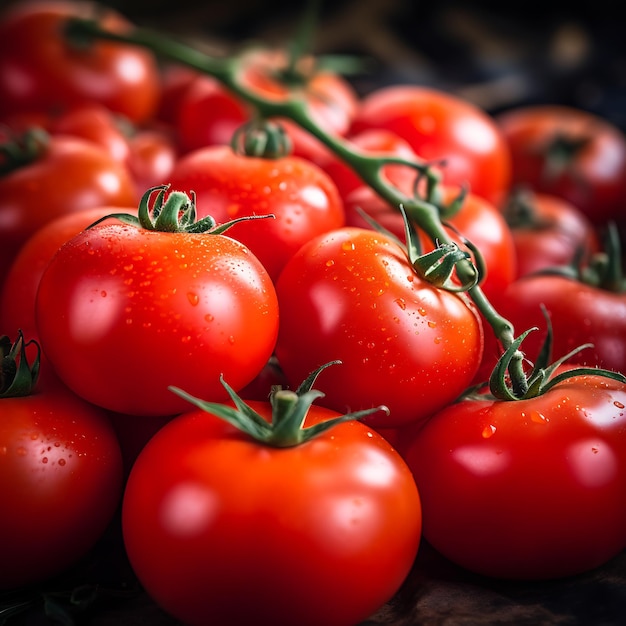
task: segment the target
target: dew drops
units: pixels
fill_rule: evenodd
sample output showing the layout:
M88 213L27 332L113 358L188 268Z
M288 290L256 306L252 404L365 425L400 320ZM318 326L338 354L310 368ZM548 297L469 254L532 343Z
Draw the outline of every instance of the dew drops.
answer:
M614 406L620 409L624 409L625 407L625 405L617 400L613 402Z
M490 425L485 426L481 434L484 439L488 439L492 437L495 433L496 432L496 428L495 426L490 424Z
M419 307L417 311L418 311L419 315L424 316L428 313L426 311L423 307Z
M347 240L349 241L346 241L341 244L341 248L345 251L351 251L355 249L355 246L354 242Z
M198 294L197 294L193 292L188 292L187 294L187 298L189 302L192 306L197 306L199 303L199 299L200 301Z
M331 267L334 266L335 262L333 259L330 259L326 261L326 265L327 267Z
M214 316L211 314L206 314L205 316L205 320L208 322L212 322L214 320Z
M105 297L107 296L107 292L105 290L101 290L100 295L100 296L104 298Z
M429 328L435 328L437 326L436 322L432 321L428 321L427 323Z
M406 302L403 297L402 299L401 297L394 300L394 303L398 305L400 309L405 310L406 308Z
M595 446L591 448L591 450L593 454L597 454L599 451L599 449Z
M230 335L228 338L228 343L232 345L235 343L235 339L234 336Z
M537 411L532 411L531 414L530 418L532 422L539 424L546 424L549 420L541 413Z
M42 459L42 463L45 464L49 463L48 462L48 457L43 457Z

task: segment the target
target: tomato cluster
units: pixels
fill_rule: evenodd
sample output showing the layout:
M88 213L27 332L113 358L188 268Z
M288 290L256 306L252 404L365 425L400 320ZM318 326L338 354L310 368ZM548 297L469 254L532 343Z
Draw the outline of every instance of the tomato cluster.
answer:
M94 547L119 507L125 550L140 583L159 606L184 623L357 624L390 600L407 578L422 538L462 567L488 576L535 579L572 575L598 566L626 548L626 378L626 300L618 233L626 200L626 139L618 128L583 111L553 107L522 107L497 117L450 93L420 86L387 86L360 98L341 75L319 69L308 55L292 63L283 52L247 51L238 58L236 90L208 60L205 67L156 64L154 38L132 44L133 25L115 11L68 0L18 4L0 17L0 140L0 348L0 552L18 565L1 569L0 590L40 584L68 570ZM95 19L111 39L82 37L70 17ZM258 120L262 108L278 112Z

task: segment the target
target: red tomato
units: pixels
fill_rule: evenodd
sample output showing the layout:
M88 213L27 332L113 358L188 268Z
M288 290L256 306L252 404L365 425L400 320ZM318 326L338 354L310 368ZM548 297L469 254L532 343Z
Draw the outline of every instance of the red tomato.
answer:
M20 397L0 397L0 491L2 495L2 514L0 518L0 549L5 566L0 568L0 589L15 588L40 581L62 572L86 555L105 531L120 501L122 490L122 459L118 441L105 412L81 400L60 386Z
M275 448L257 442L224 421L201 410L193 410L169 422L150 441L136 460L126 487L122 512L124 541L132 567L148 593L165 611L187 624L219 624L225 626L246 624L351 626L362 621L393 596L409 572L418 549L421 526L420 500L410 473L398 453L382 438L358 421L344 422L296 447ZM304 425L309 426L339 414L311 406ZM271 414L269 402L248 402L266 420Z
M496 122L485 112L467 101L437 89L411 85L396 85L377 89L364 98L351 127L350 133L358 133L372 128L386 129L395 133L407 141L419 157L430 162L446 161L442 169L445 183L449 185L469 185L472 192L499 206L508 191L510 182L510 157L507 144Z
M544 269L558 267L571 264L578 252L583 251L586 256L597 251L599 246L594 226L584 214L572 204L558 197L547 194L535 193L512 199L512 203L504 212L511 230L515 247L517 262L517 277L528 275Z
M99 103L135 122L146 121L155 113L159 98L160 80L156 61L150 53L136 46L124 45L114 42L98 41L88 45L72 43L63 33L64 22L70 17L96 18L103 27L122 32L130 27L130 23L119 13L103 6L96 8L92 3L70 0L58 0L51 2L36 1L17 3L0 17L0 114L27 111L61 112L77 104Z
M574 205L596 224L617 218L623 211L626 200L626 138L620 130L607 121L585 111L570 107L549 105L537 105L514 109L500 115L497 120L509 145L512 156L513 182L527 185L537 191L561 197Z
M390 416L374 415L364 419L374 427L390 427L424 419L458 397L474 377L482 352L482 326L477 314L464 296L439 289L419 278L399 245L389 237L371 230L345 227L317 237L301 248L286 265L276 284L281 314L276 356L288 380L294 384L323 363L338 359L343 363L333 371L332 379L325 378L325 397L319 402L337 411L356 410L384 404L390 408Z
M519 401L467 400L450 405L426 423L413 437L403 454L414 474L422 500L424 521L424 538L448 559L470 570L489 576L517 579L543 579L574 575L597 567L623 550L626 546L626 385L600 376L583 376L561 382L541 396Z
M37 331L35 319L35 304L37 291L41 277L47 265L60 247L66 242L99 219L112 213L122 211L136 214L136 208L122 208L108 207L96 207L58 216L37 230L23 245L9 268L4 284L0 290L0 329L6 329L11 332L21 329L26 336L32 339L37 339Z
M522 349L531 361L535 359L546 337L547 325L541 309L542 303L547 310L553 330L552 356L556 360L582 344L592 343L594 347L583 350L571 358L568 362L600 367L626 373L626 297L624 293L611 291L586 284L575 279L559 275L533 275L520 278L511 284L494 303L499 313L512 322L518 335L536 325L540 330L531 333L524 341ZM487 378L500 353L493 333L486 331L484 361L480 369L484 378Z
M182 385L192 393L218 399L226 395L218 377L223 373L236 389L243 387L259 373L272 353L278 329L278 313L276 295L270 278L258 259L241 243L221 234L185 232L161 232L110 220L81 233L62 246L48 265L40 281L36 304L36 318L42 347L62 381L79 395L97 405L123 413L143 415L173 415L185 409L186 403L167 390L168 385Z
M311 59L305 58L299 64L297 76L280 76L286 71L287 60L283 51L254 50L243 56L243 67L239 79L241 83L257 92L262 96L280 101L287 98L294 91L305 99L313 119L323 130L340 136L346 134L357 109L357 96L350 84L338 74L313 68ZM178 108L178 128L181 146L185 150L191 150L210 145L230 143L234 131L251 118L250 106L228 91L212 77L203 77L192 82L182 94ZM318 163L324 158L327 150L318 140L290 120L282 119L281 122L285 127L293 143L293 153Z
M58 216L97 206L131 206L136 204L131 176L125 166L114 160L103 149L84 139L59 135L51 137L32 160L0 177L0 285L20 248L30 236L47 223Z
M253 224L241 223L229 229L228 234L246 245L262 262L272 277L276 279L287 260L306 242L317 235L342 226L344 221L343 205L333 182L323 170L302 158L289 156L274 159L248 156L237 154L229 146L214 146L194 151L180 158L169 177L173 188L196 193L199 218L209 214L219 223L244 216L274 214L276 219L259 220Z
M470 192L466 197L459 211L446 220L453 228L446 228L450 238L464 248L462 241L455 230L474 245L479 251L487 268L481 287L488 297L499 293L515 279L517 270L515 246L511 230L501 212L489 202ZM362 186L349 194L344 203L347 225L371 228L356 209L363 211L403 241L405 236L404 220L399 209L392 207L377 195L368 187ZM440 189L444 206L451 203L460 191L448 186ZM423 253L434 249L434 243L421 230L420 237Z

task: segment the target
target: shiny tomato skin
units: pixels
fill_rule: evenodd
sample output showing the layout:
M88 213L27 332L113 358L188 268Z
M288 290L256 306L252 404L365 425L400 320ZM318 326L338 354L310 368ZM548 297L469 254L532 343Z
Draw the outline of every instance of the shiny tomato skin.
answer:
M512 183L524 184L539 192L555 195L566 200L578 208L595 224L601 224L622 214L626 195L626 138L620 129L609 122L593 114L573 107L550 105L537 105L513 109L499 115L497 121L505 137L512 156ZM585 145L564 162L560 172L551 174L546 160L548 146L559 136L571 142L584 141Z
M344 222L343 204L333 181L321 168L302 158L290 156L273 159L239 155L227 146L215 146L197 150L180 158L170 174L171 188L196 194L198 217L210 215L219 223L250 215L275 215L271 218L237 224L228 230L228 235L244 243L258 257L275 280L290 257L306 242L317 235L342 226Z
M0 91L3 95L0 104L1 115L22 111L43 111L56 114L78 104L98 103L134 122L148 121L156 111L159 99L160 81L157 64L152 54L138 47L103 41L96 42L77 53L76 48L63 36L63 26L68 17L97 18L103 27L122 32L130 27L130 23L117 11L87 2L67 0L47 2L35 1L16 4L0 16Z
M479 250L487 270L480 285L488 297L499 294L517 277L517 262L515 245L511 230L500 210L491 203L473 193L468 193L460 210L444 221L452 227L447 229L450 239L460 245L462 249L469 251L465 246L460 236L468 240ZM344 202L347 225L371 228L357 210L363 211L403 241L405 237L404 221L401 213L374 193L372 189L363 185L349 194ZM444 204L452 202L459 192L458 188L446 186L440 189ZM423 253L434 249L434 243L421 230L420 237Z
M0 589L15 588L41 581L62 572L88 553L104 532L121 500L122 490L122 460L119 443L105 412L79 399L75 395L59 386L53 390L37 392L30 396L0 399L0 490L2 494L2 514L0 518L0 546L5 566L0 568Z
M193 410L169 422L150 440L137 459L127 483L122 510L123 535L130 562L146 591L163 609L188 625L214 623L226 626L246 624L351 626L364 620L394 595L410 570L419 545L421 526L420 500L411 475L397 452L381 437L359 422L345 422L300 446L278 449L259 444L227 423L205 412ZM339 414L314 405L307 416L306 426ZM268 420L269 402L248 402Z
M345 227L317 237L301 248L286 265L276 284L281 314L281 323L275 352L279 363L292 386L322 364L335 360L342 361L328 374L323 374L325 397L318 402L337 411L356 410L384 404L390 409L390 415L376 414L364 419L375 428L392 427L424 419L456 398L468 385L474 375L482 354L482 325L470 302L460 295L438 289L420 279L414 271L400 246L388 236L368 229Z
M138 209L131 207L126 208L107 206L101 206L74 212L56 217L36 231L23 245L9 268L4 284L0 290L0 329L4 329L8 333L16 333L20 328L28 339L37 339L37 330L35 318L35 307L36 295L41 277L47 265L59 248L73 237L102 217L117 212L136 213Z
M402 453L413 472L422 498L424 519L424 538L448 559L472 571L492 577L516 579L547 579L573 575L593 569L619 553L626 545L626 385L597 376L586 376L561 382L541 397L518 401L467 400L450 406L434 417L412 436Z
M187 404L167 389L169 385L184 386L191 393L214 399L226 397L219 378L222 373L237 390L250 382L264 366L273 350L278 327L278 314L275 290L269 276L256 257L240 243L226 236L206 234L164 233L142 229L110 220L81 233L62 246L48 265L40 281L36 304L36 320L42 347L60 378L79 395L99 406L123 413L142 415L173 415L185 409Z
M124 207L135 205L135 198L132 180L126 167L113 159L100 147L84 139L60 135L50 137L47 149L34 161L0 177L0 284L2 284L5 274L20 248L31 235L48 222L61 215L97 206L107 205Z
M449 185L461 185L468 184L472 192L499 206L509 190L511 172L510 155L504 137L494 119L484 111L468 101L438 89L413 85L391 85L374 90L364 98L351 126L350 133L355 133L374 128L383 128L391 131L406 140L420 158L430 162L446 161L443 167L443 182Z

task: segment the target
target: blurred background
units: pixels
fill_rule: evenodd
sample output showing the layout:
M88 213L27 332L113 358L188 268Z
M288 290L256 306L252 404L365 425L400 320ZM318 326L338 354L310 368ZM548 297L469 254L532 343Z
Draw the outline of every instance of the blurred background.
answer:
M340 53L355 55L367 62L366 69L350 77L358 92L364 94L379 86L394 83L417 83L448 89L495 113L520 104L537 103L559 103L573 105L601 115L626 130L626 37L622 21L616 14L616 4L606 0L584 3L550 0L530 9L528 2L484 0L441 0L434 2L403 0L319 0L319 18L312 50L317 54ZM188 40L206 41L224 50L253 40L280 45L294 36L306 2L254 0L107 0L102 3L113 6L139 25L155 27Z

